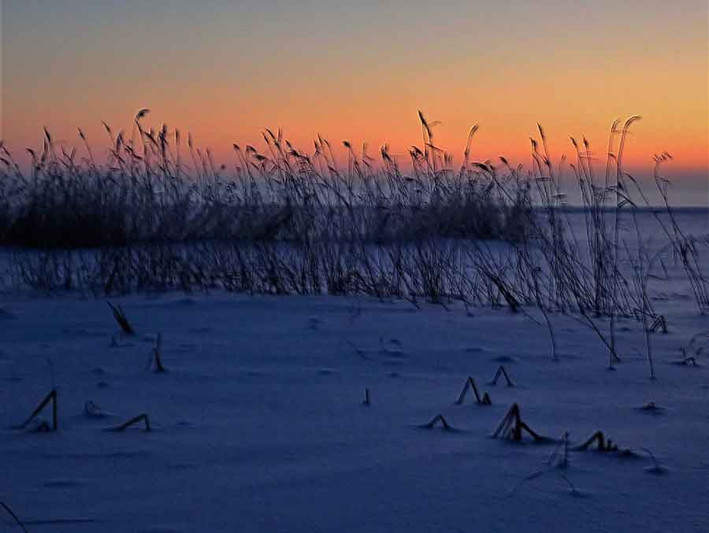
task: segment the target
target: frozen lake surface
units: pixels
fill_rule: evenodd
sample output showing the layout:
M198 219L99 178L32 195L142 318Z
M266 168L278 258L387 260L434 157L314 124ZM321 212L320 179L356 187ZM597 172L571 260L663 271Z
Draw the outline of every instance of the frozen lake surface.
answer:
M552 362L548 332L535 308L514 315L506 309L448 307L355 297L244 296L221 292L141 294L110 299L123 307L137 334L121 335L105 299L72 293L50 296L24 290L5 291L0 300L0 463L0 497L32 532L350 531L357 532L500 531L590 531L705 532L709 529L709 316L700 314L678 271L653 285L653 304L668 321L668 334L651 334L657 380L649 380L642 324L628 317L618 320L618 352L623 361L609 372L607 350L594 332L575 316L551 314L560 360ZM526 434L521 443L490 437L514 402L527 426L551 440L537 444ZM23 429L16 429L51 390L57 390L59 431L39 432L41 421L51 425L51 405ZM598 429L619 446L619 451L573 450ZM461 406L455 403L468 376L491 398L492 405L476 405L469 392ZM565 431L570 444L566 467L548 461ZM138 425L120 432L106 431L142 413L149 415L151 432ZM148 366L158 332L165 373ZM500 364L507 370L514 386L489 384ZM421 427L441 413L452 429ZM693 214L689 233L702 234L703 218ZM2 530L19 530L8 513L1 512ZM698 366L679 363L691 355ZM607 319L596 319L599 328L607 328ZM368 388L371 404L362 404Z
M561 361L552 363L545 329L524 315L501 310L465 311L352 298L254 297L215 294L204 296L137 296L119 299L138 334L121 338L106 303L95 299L10 297L4 300L0 328L2 498L33 531L356 531L518 531L523 530L702 532L709 526L709 381L703 355L699 367L676 364L692 334L709 329L708 320L690 309L670 323L670 333L653 335L658 380L648 380L642 332L634 321L624 321L619 328L621 363L614 372L606 369L606 350L590 330L569 317L555 317ZM524 421L539 434L559 439L566 430L576 445L598 430L637 455L629 458L614 452L571 452L566 469L546 465L555 444L515 443L489 437L512 403L519 403ZM58 392L59 431L50 433L15 429L54 386ZM491 396L492 406L454 403L468 375ZM156 332L162 333L164 374L147 370ZM120 433L105 431L143 412L149 415L152 432L135 427ZM515 386L487 384L501 363L505 366ZM456 431L420 428L440 412ZM663 469L659 473L643 447L652 451ZM371 405L362 405L366 387L370 390ZM652 400L659 410L638 409ZM10 530L9 515L1 522Z

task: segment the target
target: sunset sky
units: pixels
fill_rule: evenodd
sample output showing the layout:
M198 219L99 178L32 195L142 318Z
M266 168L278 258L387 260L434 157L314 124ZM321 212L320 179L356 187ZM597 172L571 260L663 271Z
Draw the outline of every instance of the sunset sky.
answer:
M570 136L587 136L600 158L605 156L608 129L614 118L640 114L627 154L628 170L647 174L653 154L666 150L676 158L666 172L700 200L694 203L707 204L708 38L709 13L706 0L593 0L397 1L281 0L2 0L2 138L15 151L40 144L43 125L68 144L78 144L75 127L82 126L97 147L105 141L101 119L118 128L128 128L137 109L150 107L149 123L192 131L198 145L211 147L219 160L229 163L231 142L258 144L263 127L281 128L292 142L309 150L317 133L333 141L369 142L373 154L386 142L403 158L409 145L421 143L416 111L442 123L436 130L439 144L460 158L470 126L481 124L472 157L481 160L504 155L516 163L529 164L529 136L535 134L537 121L546 127L554 155L571 154Z

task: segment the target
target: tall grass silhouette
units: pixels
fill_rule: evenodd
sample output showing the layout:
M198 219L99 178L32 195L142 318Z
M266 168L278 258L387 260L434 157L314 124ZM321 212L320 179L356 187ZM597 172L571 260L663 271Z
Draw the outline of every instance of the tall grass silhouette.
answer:
M479 126L470 128L460 168L454 169L452 155L436 144L435 126L419 111L423 144L409 148L407 167L384 145L376 161L364 146L358 150L348 141L341 142L346 158L338 160L331 142L318 136L310 153L293 146L280 131L263 131L264 150L234 144L234 168L216 164L210 151L196 147L191 136L163 125L156 129L145 124L148 109L137 112L129 136L103 124L110 144L101 162L83 131L78 130L83 156L56 143L45 129L42 150L29 149L30 169L24 171L5 144L0 145L0 244L14 247L11 270L14 282L42 289L89 289L102 295L149 289L203 289L215 287L250 293L299 294L355 294L405 298L417 306L421 299L441 304L457 300L467 305L508 306L513 312L529 306L540 309L550 336L553 359L558 358L550 312L571 312L596 333L607 349L609 366L619 361L616 339L617 317L634 317L646 327L659 317L647 295L648 284L662 257L648 254L636 216L641 208L651 205L637 180L623 169L623 153L636 116L612 123L604 174L595 175L589 141L571 139L575 161L553 161L547 136L541 125L531 143L532 166L527 171L500 156L499 162L473 160L473 142ZM681 262L700 311L709 311L708 282L700 264L702 243L683 233L674 216L660 168L670 155L655 156L654 179L664 203L662 217L656 215L666 241L659 254L671 254ZM582 200L585 236L574 234L561 178L562 168L571 168ZM636 231L621 230L621 221L629 221ZM597 320L608 316L607 329ZM648 362L652 361L648 336Z

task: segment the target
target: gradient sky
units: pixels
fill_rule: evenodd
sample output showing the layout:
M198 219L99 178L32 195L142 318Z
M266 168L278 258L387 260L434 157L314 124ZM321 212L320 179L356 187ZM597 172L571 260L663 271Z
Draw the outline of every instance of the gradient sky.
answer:
M229 162L231 142L258 144L263 127L283 128L288 138L307 150L317 132L333 141L369 142L373 154L386 142L401 156L411 144L421 144L416 109L443 123L436 130L439 143L460 158L469 126L480 123L473 156L481 160L502 156L529 165L529 136L535 134L537 121L545 125L554 155L572 154L568 137L586 135L600 157L604 157L608 129L614 118L641 113L626 155L630 171L649 173L652 154L667 150L676 158L666 172L700 200L688 203L707 204L708 98L708 8L706 0L585 0L403 1L275 0L2 0L2 138L16 151L39 144L44 125L59 139L76 145L76 126L81 126L97 146L106 140L99 121L104 120L118 129L128 128L137 109L151 108L150 122L192 131L198 144L211 147L219 160Z

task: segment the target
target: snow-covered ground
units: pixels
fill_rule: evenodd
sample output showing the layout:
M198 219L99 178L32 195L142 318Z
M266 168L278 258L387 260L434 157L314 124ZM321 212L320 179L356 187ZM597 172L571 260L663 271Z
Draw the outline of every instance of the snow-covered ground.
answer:
M668 290L672 297L655 303L669 318L669 333L651 335L658 379L648 379L644 336L637 321L620 320L618 350L624 362L607 371L607 351L594 333L571 317L552 315L561 361L552 362L547 331L533 311L513 315L507 310L445 308L359 298L241 296L223 293L138 295L111 300L122 306L137 332L133 337L121 336L105 300L68 295L50 298L15 292L2 295L0 318L0 500L11 508L31 532L382 531L501 531L580 531L709 532L709 366L677 365L681 349L695 333L709 330L709 316L700 316L690 299ZM512 403L519 403L524 421L536 432L557 440L567 430L574 446L598 430L636 455L593 451L570 451L567 468L546 465L555 443L513 442L490 437ZM47 433L16 429L50 390L57 387L59 431ZM492 406L475 405L468 394L463 405L454 404L468 375L491 396ZM147 369L157 332L162 335L164 374ZM152 431L133 426L122 432L105 431L141 413L148 413ZM488 383L501 363L515 385ZM421 428L440 412L454 429ZM21 530L0 508L1 531ZM371 405L362 405L366 388L370 390ZM51 408L39 416L51 423ZM660 464L658 469L644 448L650 450ZM652 401L657 410L639 409Z

